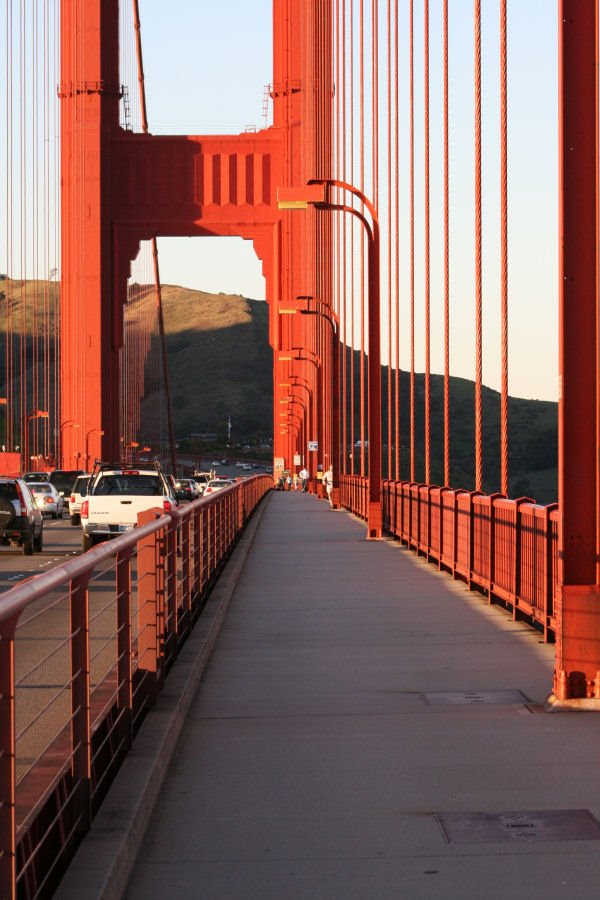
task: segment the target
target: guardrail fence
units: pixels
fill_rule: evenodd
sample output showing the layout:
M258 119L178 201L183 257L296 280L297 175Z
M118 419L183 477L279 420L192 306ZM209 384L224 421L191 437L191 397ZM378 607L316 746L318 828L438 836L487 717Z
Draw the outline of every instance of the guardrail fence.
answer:
M541 506L526 498L510 500L499 494L490 495L408 482L383 481L382 486L384 530L455 577L461 578L471 587L481 589L491 602L504 602L511 610L514 618L524 618L541 628L547 641L553 640L556 627L555 614L558 550L558 505ZM368 478L359 476L343 476L340 480L342 506L366 521L368 498Z
M273 484L269 476L255 476L166 515L160 509L143 515L140 526L8 591L0 598L0 897L5 898L50 896L95 814L181 646L203 608L211 588L249 517Z

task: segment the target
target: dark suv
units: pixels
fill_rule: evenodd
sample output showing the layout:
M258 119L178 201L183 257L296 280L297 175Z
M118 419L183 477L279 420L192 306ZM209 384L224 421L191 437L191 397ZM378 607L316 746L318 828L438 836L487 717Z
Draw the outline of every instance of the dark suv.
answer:
M0 543L5 546L21 546L25 555L30 555L35 551L40 552L43 547L43 519L41 511L36 507L30 491L26 483L21 478L0 477Z
M85 474L84 470L61 470L57 469L50 473L49 482L54 485L59 495L68 498L72 492L73 487L78 476Z

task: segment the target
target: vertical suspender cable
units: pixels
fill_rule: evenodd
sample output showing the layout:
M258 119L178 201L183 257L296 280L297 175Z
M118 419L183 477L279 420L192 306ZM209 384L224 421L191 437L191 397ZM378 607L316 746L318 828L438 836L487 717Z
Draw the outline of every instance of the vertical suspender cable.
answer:
M27 408L26 404L27 384L27 375L25 355L25 347L27 291L24 275L26 268L26 224L27 220L26 205L26 153L25 149L27 133L26 120L27 97L26 88L28 81L25 69L26 43L25 31L26 25L26 6L21 3L20 26L20 62L19 66L20 76L20 182L20 289L19 351L19 366L18 375L20 386L21 429L26 427ZM28 447L28 441L21 439L21 446L27 449L29 455L33 444ZM29 470L29 460L24 460L25 469Z
M50 100L49 85L49 45L48 12L47 5L44 4L42 50L43 56L43 182L44 199L43 203L44 215L44 233L43 258L45 265L45 275L43 295L43 306L42 323L43 327L41 352L42 358L42 369L44 377L43 388L43 401L44 409L50 410L51 406L50 395L50 367L48 349L48 342L50 275L49 235L50 231L49 206L49 193L50 189L49 176L49 135ZM53 453L58 465L58 447L59 439L56 439ZM60 423L57 419L55 430L60 435Z
M348 387L348 352L347 291L348 284L347 271L347 224L343 215L341 219L342 239L342 258L343 274L341 308L341 320L343 324L339 335L340 351L342 399L340 406L342 417L341 470L345 475L348 471L348 411L347 407ZM341 1L341 60L342 64L341 89L338 98L338 107L341 111L341 129L337 139L342 146L341 161L341 179L347 182L346 157L346 67L347 50L346 19L346 0Z
M414 17L413 0L410 0L410 21L409 25L410 37L409 63L410 67L410 122L409 126L410 138L410 341L411 345L410 354L411 360L410 383L410 479L413 483L415 479L415 277L414 273L415 259L415 196L414 127Z
M31 234L32 243L31 272L32 278L36 287L32 290L30 351L31 357L32 387L32 408L39 408L38 383L39 385L38 348L37 283L39 278L38 267L38 245L37 236L39 208L38 203L37 150L39 137L37 125L38 121L37 114L39 99L37 90L38 86L37 51L37 5L34 1L32 11L31 34L31 41L33 49L31 67L32 133L31 137L32 149L32 177L29 191L32 201L32 211Z
M152 248L153 262L161 351L162 365L165 395L170 454L173 475L177 475L177 464L172 416L170 389L165 338L161 288L156 237L152 237ZM136 45L138 76L143 134L148 132L148 127L141 36L141 32L138 0L133 0L134 25L136 36Z
M448 0L444 0L443 16L444 70L444 485L450 486L450 332L450 287L449 244L449 102L448 59Z
M355 442L356 438L355 427L355 301L356 294L355 289L354 264L355 255L354 238L354 217L351 215L350 230L350 266L351 288L350 339L350 377L351 381L350 400L350 445L352 456L351 475L356 474L355 452ZM350 130L349 164L350 180L354 180L354 76L354 11L353 0L350 0L350 25L349 29L350 63L350 91L349 106Z
M6 234L7 282L4 300L4 306L6 311L5 342L5 389L7 401L5 408L5 438L7 450L12 450L12 407L11 348L11 293L8 280L12 274L13 212L12 192L13 154L13 136L12 129L13 107L12 101L13 91L12 75L13 69L12 24L12 2L8 2L7 6L6 19L6 60L5 64L6 78L6 118L5 129L7 137L6 146Z
M60 147L58 141L54 146L54 175L52 181L53 185L54 239L54 261L57 266L60 255L60 206L59 202L60 168ZM50 338L51 345L55 348L59 347L60 315L58 278L58 268L51 297L53 329ZM55 3L54 10L54 30L53 63L56 83L60 80L60 28L58 7ZM53 357L54 410L59 410L60 404L60 354L55 350ZM60 132L60 117L59 104L54 102L54 126L53 133L58 136Z
M399 11L398 0L394 0L394 145L394 153L395 171L394 184L395 206L395 246L394 250L395 266L395 304L394 302L396 331L395 338L395 464L394 477L396 481L401 478L400 463L400 301L399 272L399 33Z
M365 375L365 293L364 288L365 278L364 240L361 235L361 256L360 303L361 313L360 320L361 324L360 331L361 337L360 360L360 422L361 426L360 447L360 475L365 476L365 420L366 416L365 401L366 394ZM365 79L364 68L364 0L360 0L359 44L360 42L359 62L360 119L359 132L359 187L364 193L365 169L364 112L365 107L364 92Z
M430 388L430 200L429 177L429 0L424 0L424 193L424 223L425 227L424 242L425 290L424 300L425 310L425 363L424 394L425 442L424 456L425 482L431 484L430 463L431 459Z
M508 232L507 198L508 194L507 181L507 11L506 0L500 0L500 71L501 95L501 247L501 399L501 492L508 496Z
M371 89L372 121L372 196L374 207L378 207L378 184L379 162L379 116L378 112L379 94L378 64L379 60L379 45L378 34L379 30L378 13L378 6L379 0L372 0L372 20L371 24L372 38L372 85Z
M340 44L341 31L340 24L340 0L335 0L334 9L334 34L332 42L335 55L335 68L334 83L337 87L338 96L335 100L335 115L331 125L334 130L334 177L338 178L341 168L341 151L339 139L341 131L341 110L338 93L342 91L341 81ZM340 268L342 257L342 236L341 229L344 221L340 215L335 218L335 247L334 258L336 280L334 289L333 302L338 315L338 329L337 338L340 339L340 330L342 319L342 285L344 278L344 271ZM340 452L344 443L342 390L343 386L342 361L338 353L338 365L337 380L339 393L337 406L338 412L338 426L339 444L336 448L333 441L335 427L332 435L332 464L337 473L338 477L342 474L341 461L344 455Z
M481 7L480 0L474 0L475 78L475 233L476 323L475 337L476 349L475 394L475 490L480 491L482 487L482 324L482 200L481 173Z
M392 198L392 81L391 67L392 65L391 0L387 0L387 184L388 188L387 221L387 302L388 324L388 351L387 384L387 476L390 480L393 476L392 455L393 416L392 367L392 333L393 329L392 316Z

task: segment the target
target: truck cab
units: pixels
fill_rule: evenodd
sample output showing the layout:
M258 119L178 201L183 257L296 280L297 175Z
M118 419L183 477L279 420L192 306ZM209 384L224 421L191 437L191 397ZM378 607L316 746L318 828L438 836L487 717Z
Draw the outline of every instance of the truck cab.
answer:
M175 508L177 504L170 482L158 463L129 464L97 463L92 474L88 489L88 495L81 504L82 545L84 552L92 548L98 541L112 538L135 527L139 512L155 508L167 513Z

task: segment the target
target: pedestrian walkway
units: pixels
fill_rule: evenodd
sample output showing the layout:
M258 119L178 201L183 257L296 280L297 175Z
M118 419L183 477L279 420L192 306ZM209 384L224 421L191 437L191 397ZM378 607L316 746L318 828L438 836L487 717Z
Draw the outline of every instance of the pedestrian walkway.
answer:
M339 900L383 898L407 900L533 900L596 900L600 883L600 790L600 717L595 713L546 712L543 707L551 685L553 653L538 634L392 541L366 542L364 524L307 494L272 493L268 498L212 656L193 699L124 897L134 900L170 897L248 900Z

